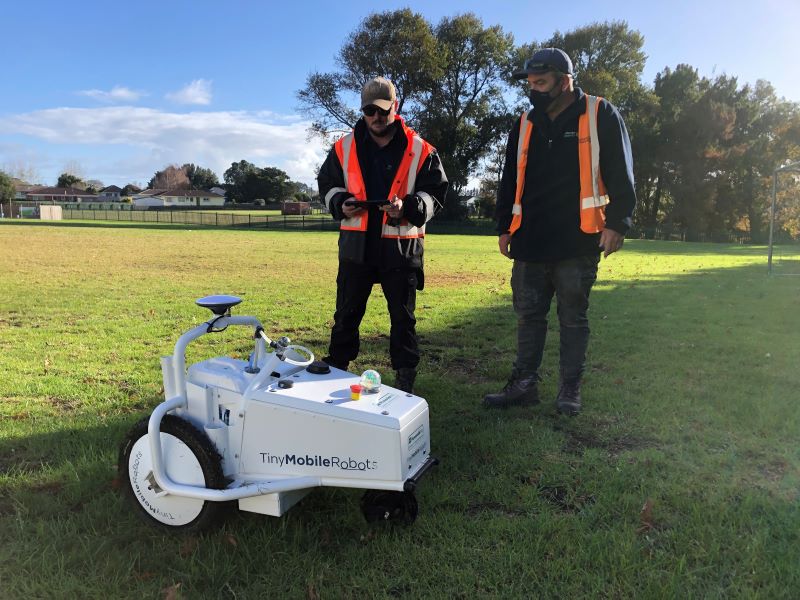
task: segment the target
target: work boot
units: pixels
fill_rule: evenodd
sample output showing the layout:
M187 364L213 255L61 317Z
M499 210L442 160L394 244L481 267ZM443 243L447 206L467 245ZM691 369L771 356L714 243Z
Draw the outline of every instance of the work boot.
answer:
M532 406L539 403L538 386L539 376L535 374L523 378L513 375L504 387L502 391L498 393L484 395L483 404L485 408L505 408L515 405L527 405Z
M407 393L413 393L413 387L417 373L415 368L401 368L396 370L395 377L395 387Z
M326 356L321 360L331 367L339 369L346 372L349 366L349 362L339 362L335 360L328 356Z
M556 401L557 409L559 413L571 416L577 416L581 409L580 379L575 381L562 381L561 383Z

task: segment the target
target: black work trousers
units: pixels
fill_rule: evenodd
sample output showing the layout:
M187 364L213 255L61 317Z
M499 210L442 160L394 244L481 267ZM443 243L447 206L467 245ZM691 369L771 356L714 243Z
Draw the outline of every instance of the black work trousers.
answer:
M590 334L588 317L589 297L591 289L596 280L599 258L599 254L551 262L539 263L514 260L511 283L514 309L518 320L518 346L515 370L519 378L537 375L542 361L547 329L547 317L553 296L557 296L557 310L560 326L560 376L563 381L579 382L585 367L585 358Z
M420 359L416 331L415 307L418 276L417 269L401 268L385 269L375 266L340 261L337 279L337 296L334 320L326 362L336 367L346 369L349 363L358 356L360 344L359 327L366 310L367 302L375 283L380 283L387 305L391 321L390 338L390 356L392 366L395 370L405 368L416 368Z

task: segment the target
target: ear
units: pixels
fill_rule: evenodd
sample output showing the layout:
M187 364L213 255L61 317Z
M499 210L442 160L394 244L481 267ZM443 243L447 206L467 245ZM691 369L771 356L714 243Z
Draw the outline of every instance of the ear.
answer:
M399 110L399 100L396 99L394 103L395 112L396 114Z

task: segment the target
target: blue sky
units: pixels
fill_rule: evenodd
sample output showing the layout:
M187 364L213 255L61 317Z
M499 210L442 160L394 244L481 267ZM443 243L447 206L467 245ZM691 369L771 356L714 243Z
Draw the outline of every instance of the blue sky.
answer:
M335 55L345 39L369 13L408 6L434 23L443 17L472 11L487 25L499 24L520 44L545 39L557 30L564 32L595 21L625 20L644 35L648 60L643 79L649 84L662 68L688 62L704 75L735 74L743 84L768 79L780 95L800 103L800 72L796 58L796 28L800 20L800 0L712 0L645 2L602 1L530 2L453 0L369 3L359 0L348 2L157 2L41 1L5 3L3 10L2 79L0 98L0 170L33 174L37 182L54 185L58 174L71 167L88 179L98 179L107 184L145 183L156 170L168 164L191 162L214 169L220 178L231 162L243 159L284 169L294 179L312 184L314 169L323 160L326 148L306 136L307 121L297 113L295 94L311 70L333 70Z

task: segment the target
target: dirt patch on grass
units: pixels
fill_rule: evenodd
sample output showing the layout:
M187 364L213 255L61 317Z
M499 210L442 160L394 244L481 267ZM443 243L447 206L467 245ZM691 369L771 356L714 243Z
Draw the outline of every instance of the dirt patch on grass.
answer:
M426 269L425 276L425 281L426 289L429 285L432 287L441 288L471 286L485 286L488 288L504 288L505 280L500 279L488 281L486 273L476 273L475 271L463 272L430 272Z
M607 438L589 431L565 431L566 440L562 448L564 452L572 454L582 454L587 449L591 448L605 450L610 456L615 457L626 451L635 451L654 446L652 440L627 434L612 436Z
M50 396L45 397L45 403L58 411L62 413L73 412L79 409L82 403L78 400L61 398L62 397Z
M761 476L767 481L771 483L776 483L782 480L790 469L789 463L783 459L778 458L760 465L758 470Z
M644 436L638 435L621 430L621 418L614 416L601 416L593 420L566 424L561 418L554 418L551 426L554 431L563 432L565 439L562 449L565 453L581 455L587 449L596 449L605 450L612 457L616 457L625 452L635 451L657 446L655 441Z
M539 496L562 512L571 514L579 512L588 506L595 503L596 499L594 495L576 491L564 485L555 485L551 486L543 486L539 488Z
M506 506L506 505L499 502L483 502L479 503L473 503L468 506L465 511L465 514L472 517L488 513L496 514L501 516L512 517L516 517L524 515L525 511Z

